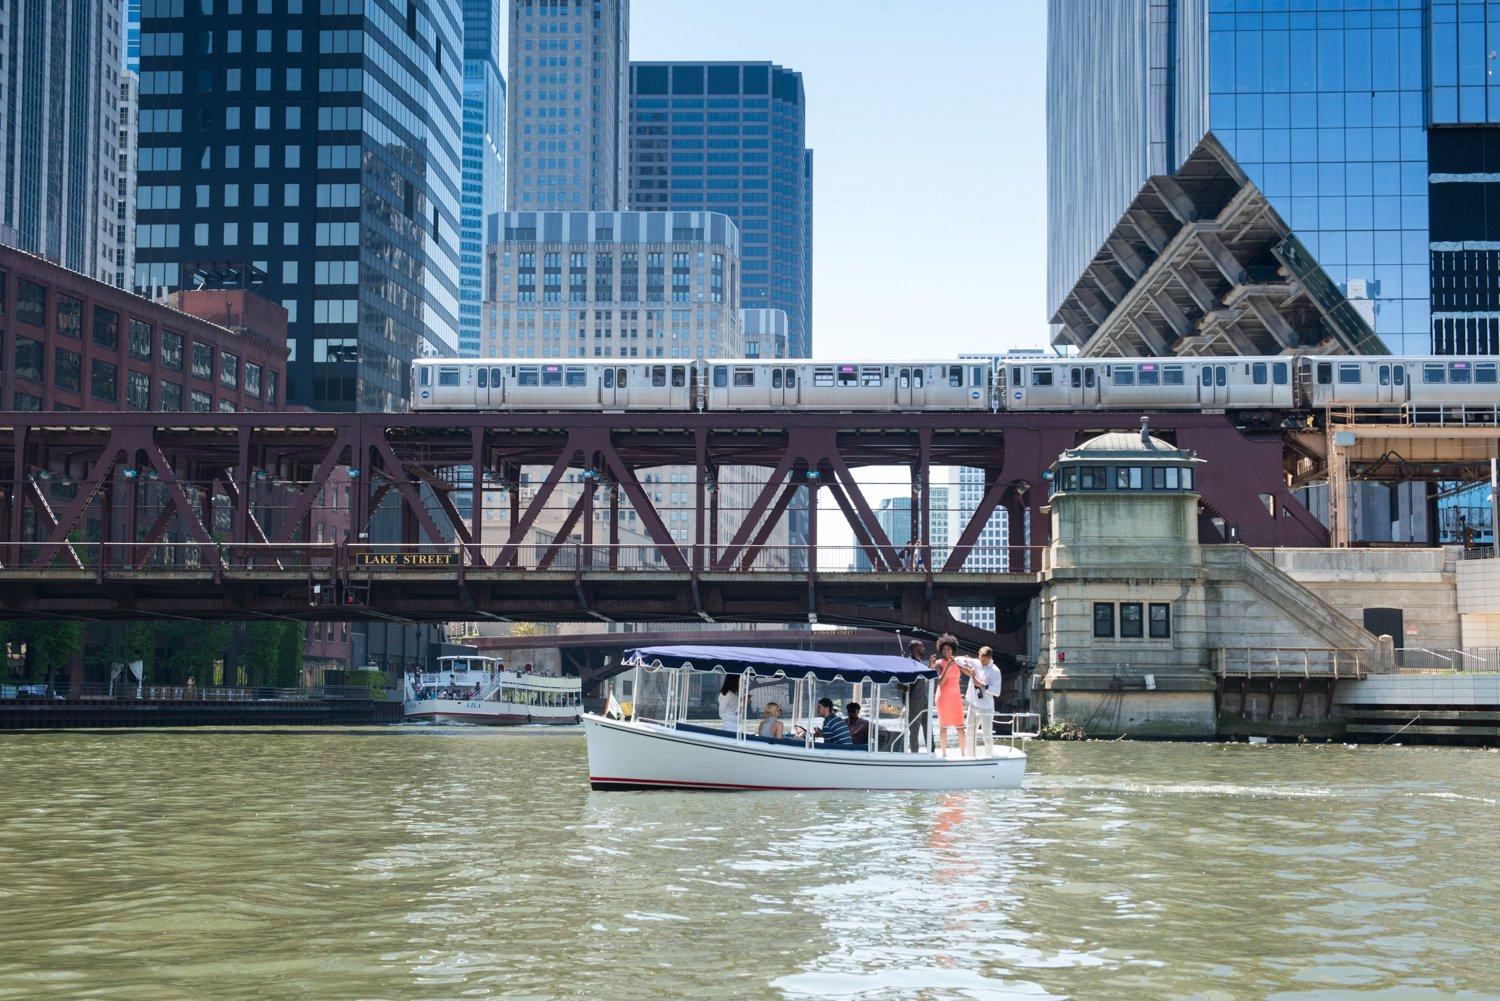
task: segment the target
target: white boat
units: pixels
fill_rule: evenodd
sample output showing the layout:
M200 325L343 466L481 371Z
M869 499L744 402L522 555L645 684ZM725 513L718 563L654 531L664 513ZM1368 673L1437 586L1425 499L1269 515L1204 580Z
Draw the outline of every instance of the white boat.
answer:
M577 678L557 677L505 670L501 659L482 656L451 656L439 658L439 671L406 676L403 712L405 720L488 725L577 724L582 714L581 681Z
M794 737L773 738L689 721L689 678L695 673L739 676L740 719L751 706L751 689L773 683L791 691L792 720L813 715L800 711L815 705L818 684L851 683L856 694L879 708L889 685L930 684L936 673L905 658L771 649L695 646L641 648L628 656L634 667L628 713L610 696L611 714L584 714L591 788L598 790L657 789L706 790L945 790L1018 788L1022 781L1027 757L1017 744L1032 732L1016 732L1035 716L1011 717L1011 735L988 750L933 749L929 726L922 746L905 750L909 720L903 713L890 727L875 722L862 745L827 746L816 740L810 726Z

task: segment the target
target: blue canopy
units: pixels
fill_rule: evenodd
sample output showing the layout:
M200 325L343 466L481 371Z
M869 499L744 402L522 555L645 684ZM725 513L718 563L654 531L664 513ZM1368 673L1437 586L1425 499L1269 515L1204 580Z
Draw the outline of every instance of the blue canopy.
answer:
M721 668L728 673L739 673L748 670L763 676L779 674L792 678L814 678L825 681L839 680L853 682L868 680L876 683L903 682L936 677L937 672L909 658L891 655L836 653L774 648L698 645L645 646L628 652L626 661L673 668L689 667L701 671L711 671Z

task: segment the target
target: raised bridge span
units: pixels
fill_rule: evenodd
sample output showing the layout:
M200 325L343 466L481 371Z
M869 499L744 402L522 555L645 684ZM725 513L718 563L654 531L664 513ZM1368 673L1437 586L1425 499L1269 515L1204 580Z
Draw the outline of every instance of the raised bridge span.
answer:
M1223 413L780 413L111 414L0 414L0 617L397 619L405 620L818 621L929 632L955 627L948 606L986 603L1005 612L1035 590L1035 550L1049 541L1043 473L1061 451L1101 431L1135 427L1147 415L1152 432L1208 459L1198 478L1205 542L1232 538L1256 546L1326 546L1328 531L1289 491L1289 470L1317 451L1289 447L1290 432L1242 430ZM909 471L914 510L930 510L931 472L938 465L983 469L985 493L938 566L926 558L930 540L915 513L911 548L892 544L854 472L865 467L899 467ZM774 551L768 541L804 489L813 499L828 494L849 525L863 571L849 570L852 555L819 547L813 518L807 547ZM671 531L641 473L664 465L693 469L688 527ZM1016 572L974 571L980 531L1000 507L1031 527L1030 550L1018 530L999 564ZM716 477L727 466L759 468L766 478L731 529L722 533ZM567 512L552 544L526 543L542 511L566 497ZM649 545L619 544L619 516L632 509ZM390 543L367 543L375 524L390 526Z

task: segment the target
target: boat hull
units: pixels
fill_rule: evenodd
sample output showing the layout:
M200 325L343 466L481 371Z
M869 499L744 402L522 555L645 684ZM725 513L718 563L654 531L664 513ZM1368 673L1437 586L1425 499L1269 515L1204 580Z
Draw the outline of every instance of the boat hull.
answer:
M1022 781L1027 756L1011 747L997 747L992 758L944 759L933 755L832 750L735 740L731 737L672 729L654 724L620 721L585 713L583 720L587 743L591 787L597 790L678 789L712 791L768 790L944 790L1018 788Z
M409 722L420 721L477 725L508 726L531 725L577 725L581 710L535 712L539 708L475 700L462 701L444 700L409 700L404 704L403 713L404 719Z

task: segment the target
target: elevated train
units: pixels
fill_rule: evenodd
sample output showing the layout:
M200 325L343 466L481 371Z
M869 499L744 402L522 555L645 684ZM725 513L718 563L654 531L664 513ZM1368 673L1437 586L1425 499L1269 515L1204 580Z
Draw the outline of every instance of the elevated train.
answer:
M1045 411L1175 409L1302 411L1338 406L1500 407L1500 357L1310 356L1217 358L1042 358L1019 360L921 360L890 362L735 359L685 360L589 359L423 359L412 363L413 409L419 411L519 410L524 411L779 411Z

